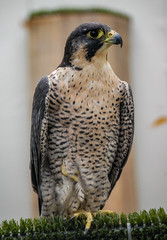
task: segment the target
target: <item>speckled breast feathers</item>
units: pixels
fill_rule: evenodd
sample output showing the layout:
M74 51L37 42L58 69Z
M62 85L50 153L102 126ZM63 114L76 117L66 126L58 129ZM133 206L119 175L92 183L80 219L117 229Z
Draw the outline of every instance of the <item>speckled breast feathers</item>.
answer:
M97 211L103 207L110 193L118 179L127 160L132 143L134 119L133 99L129 85L125 82L120 80L114 73L106 58L107 47L103 47L99 44L98 48L91 55L87 48L83 46L83 39L81 47L77 47L71 57L66 58L58 68L47 77L40 81L36 90L36 98L40 93L39 89L47 89L43 95L42 99L45 106L42 111L39 105L34 107L32 120L36 127L32 126L32 130L39 127L39 132L38 141L32 132L32 158L31 162L32 180L40 198L41 212L42 216L47 216L51 214L60 214L64 215L73 213L80 209L93 212ZM40 125L34 112L38 112L40 118L42 113L42 119ZM37 143L41 143L37 147L39 153L37 158L36 149L33 144ZM91 34L96 37L96 32ZM92 58L85 57L89 55Z

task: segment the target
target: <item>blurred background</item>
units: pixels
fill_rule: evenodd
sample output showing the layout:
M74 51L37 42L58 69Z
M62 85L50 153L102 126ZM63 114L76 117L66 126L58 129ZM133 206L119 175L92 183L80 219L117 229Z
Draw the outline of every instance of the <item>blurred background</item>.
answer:
M32 84L32 75L37 82L42 76L44 70L44 75L50 74L43 67L44 63L36 65L36 55L32 55L32 33L33 29L32 22L28 20L31 12L43 10L50 10L62 8L103 8L125 14L126 24L118 21L118 23L113 22L114 27L118 26L120 35L124 36L124 46L122 50L114 50L110 53L111 65L118 76L123 80L130 82L133 92L135 104L135 134L133 152L133 164L128 166L123 177L126 181L120 180L114 194L114 202L118 202L117 197L119 192L122 192L122 201L117 209L120 212L125 210L127 212L129 208L122 205L125 198L128 205L128 197L133 200L133 206L132 210L139 210L162 207L167 208L167 125L165 121L167 114L167 0L142 0L138 1L130 0L86 0L81 2L74 0L17 0L13 1L9 0L0 0L0 96L0 104L1 108L0 113L0 221L13 218L17 219L30 217L34 216L34 196L31 189L29 166L29 146L32 93L34 90L36 83ZM54 43L61 41L59 37L63 31L63 29L67 29L65 19L61 27L61 33L57 32L57 37ZM125 68L125 64L128 69L124 77L119 68ZM33 75L33 68L42 70L37 75ZM66 31L61 44L65 44L66 35L70 33ZM112 64L112 57L119 56L118 60ZM52 72L58 65L55 60L55 67L49 65ZM79 25L81 20L73 22L75 26ZM63 49L58 53L62 59ZM112 195L110 208L112 209L112 202ZM47 39L46 35L40 35ZM128 190L129 186L133 191ZM44 48L41 48L41 54ZM122 56L123 60L119 61Z

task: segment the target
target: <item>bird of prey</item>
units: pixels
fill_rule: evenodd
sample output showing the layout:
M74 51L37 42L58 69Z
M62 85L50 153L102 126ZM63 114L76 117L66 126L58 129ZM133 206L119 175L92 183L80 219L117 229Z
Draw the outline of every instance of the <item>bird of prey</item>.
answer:
M32 184L33 188L38 195L40 216L61 215L65 216L79 212L93 213L103 208L104 205L116 183L128 158L132 143L134 128L134 109L132 93L131 89L127 82L120 80L114 73L107 59L107 52L109 47L114 44L123 44L121 36L105 24L91 22L80 25L69 36L66 43L63 60L56 70L49 75L42 78L37 85L33 99L31 133L31 159L30 163ZM86 228L90 227L89 223Z

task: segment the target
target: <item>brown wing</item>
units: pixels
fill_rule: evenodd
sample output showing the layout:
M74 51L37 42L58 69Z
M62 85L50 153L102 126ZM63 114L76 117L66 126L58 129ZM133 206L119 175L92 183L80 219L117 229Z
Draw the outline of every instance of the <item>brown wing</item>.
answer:
M124 101L121 103L120 108L120 126L119 139L116 156L111 170L108 176L111 184L111 191L112 191L122 172L122 170L127 161L131 148L133 139L134 131L134 106L132 92L130 87L126 82L125 84L124 82L126 91L125 94Z
M31 179L33 188L36 193L38 193L39 201L39 211L41 211L41 198L40 189L41 181L40 170L42 161L41 146L41 130L42 122L45 116L45 112L46 108L45 104L45 100L48 93L49 89L48 77L43 77L39 82L36 88L33 100L32 115L31 126L31 130L30 151L30 161Z

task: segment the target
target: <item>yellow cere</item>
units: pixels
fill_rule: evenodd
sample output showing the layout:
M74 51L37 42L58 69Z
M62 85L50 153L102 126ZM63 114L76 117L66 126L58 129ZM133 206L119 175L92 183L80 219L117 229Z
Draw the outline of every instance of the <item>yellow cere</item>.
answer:
M108 37L110 38L116 33L114 32L116 31L112 30L108 33Z

